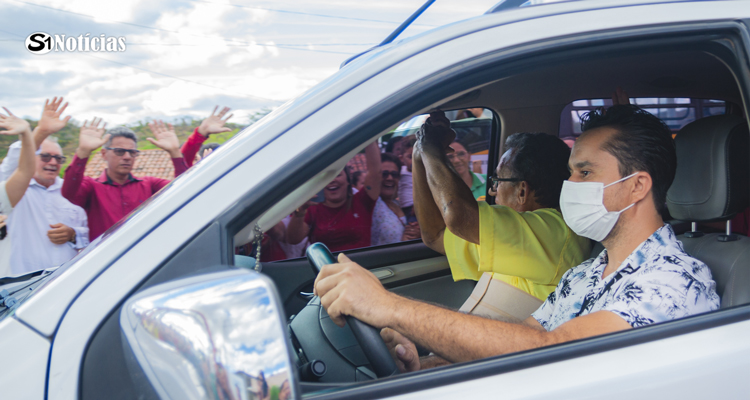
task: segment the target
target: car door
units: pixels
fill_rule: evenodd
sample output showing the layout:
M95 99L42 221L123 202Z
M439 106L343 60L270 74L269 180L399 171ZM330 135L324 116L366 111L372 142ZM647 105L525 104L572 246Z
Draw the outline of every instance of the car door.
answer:
M636 33L618 31L616 27L672 22L676 15L644 14L645 8L625 12L602 11L558 16L506 26L504 15L478 21L468 29L474 32L446 42L444 35L403 44L403 52L381 53L381 64L362 57L350 66L381 68L380 72L328 103L318 104L315 112L297 120L295 124L201 190L140 238L134 241L77 296L54 331L47 390L49 398L95 397L106 389L110 395L127 397L128 377L111 386L91 384L100 376L116 376L117 367L105 360L122 348L116 347L119 333L108 324L126 298L149 284L210 268L212 263L231 263L233 233L261 217L263 213L317 173L361 150L367 142L409 116L444 102L446 98L469 92L474 84L486 83L495 72L488 65L511 61L512 57L547 51L560 46L601 41L605 34L586 35L590 30L607 29L612 37L625 37ZM451 369L446 372L426 373L383 384L334 393L329 398L357 394L367 397L382 397L450 384L520 369L516 355ZM588 353L575 353L577 344L566 345L550 352L562 351L563 357L540 351L529 366L590 354L597 359L592 369L601 370L602 351L627 346L631 338L620 338L601 348L589 343ZM416 246L414 251L407 251L411 243L392 246L404 252L387 262L401 264L437 258ZM709 8L693 6L694 14L678 13L684 20L704 20L708 15L725 16L736 11L725 4ZM379 249L370 249L361 254L362 260L378 268ZM284 289L290 297L303 287L308 276ZM641 340L652 341L659 335L652 331ZM277 280L284 283L285 273L271 271L269 275L278 273ZM561 27L553 34L545 28L550 24ZM36 325L36 315L28 314L31 326ZM423 268L420 281L430 274ZM88 365L94 358L105 361ZM699 343L706 337L698 337L692 344ZM296 268L302 274L303 266L299 264ZM647 346L642 354L654 349ZM313 101L303 96L299 101ZM567 370L555 367L558 373ZM225 150L228 156L235 150Z

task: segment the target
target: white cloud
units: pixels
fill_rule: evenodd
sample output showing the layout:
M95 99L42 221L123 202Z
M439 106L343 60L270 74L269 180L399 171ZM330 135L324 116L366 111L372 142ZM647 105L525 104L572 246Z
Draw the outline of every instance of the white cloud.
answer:
M335 72L342 61L354 53L366 50L369 46L323 46L327 44L354 43L377 43L422 4L424 0L383 0L376 2L355 2L348 0L285 0L244 3L255 7L339 16L352 19L328 18L229 5L229 0L155 2L142 0L126 0L115 2L87 0L36 0L45 6L93 16L92 18L20 3L0 4L5 22L0 39L19 39L11 34L29 34L29 29L46 30L75 35L88 32L127 36L128 49L125 53L101 54L52 53L42 56L16 50L17 42L0 42L0 79L6 89L0 96L15 112L37 118L45 98L63 94L71 103L68 112L80 121L99 115L112 124L130 123L147 118L168 118L189 115L199 118L210 112L207 105L216 102L234 102L235 121L242 122L254 110L264 106L272 106L299 95ZM439 25L481 14L496 0L468 0L460 3L436 2L416 24ZM424 31L430 27L415 26L405 33ZM391 21L387 23L359 21L355 18ZM300 50L275 46L300 44ZM11 86L18 93L7 93ZM270 99L264 102L256 97Z

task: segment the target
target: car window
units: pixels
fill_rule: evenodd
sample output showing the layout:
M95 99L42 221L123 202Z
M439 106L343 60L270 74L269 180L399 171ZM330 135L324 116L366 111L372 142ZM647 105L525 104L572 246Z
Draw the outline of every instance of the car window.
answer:
M723 100L688 98L675 98L661 97L659 98L632 98L631 102L658 117L667 124L674 134L687 124L703 117L726 114L727 105ZM559 137L571 146L575 140L581 133L581 118L588 112L600 107L608 107L612 105L612 99L580 99L572 102L565 107L561 115Z
M298 227L292 223L293 214L285 218L276 226L265 233L261 242L235 243L235 263L248 266L253 264L260 246L261 261L270 262L303 257L307 246L314 241L321 241L333 249L338 246L345 246L349 249L386 245L420 239L418 223L413 209L411 171L411 155L417 132L430 114L420 114L407 119L395 129L383 135L378 142L381 155L381 172L383 181L380 196L371 211L368 202L362 200L364 180L368 173L366 155L364 150L354 156L339 177L341 182L333 181L312 198L316 203L325 202L328 196L342 185L349 185L349 200L344 207L351 209L353 218L334 212L323 204L316 204L305 210L305 223L311 231L299 242L290 238L289 232ZM490 137L494 125L499 121L490 109L478 107L444 111L456 134L456 141L452 146L455 151L449 158L459 174L465 175L467 183L478 201L485 201ZM357 241L351 248L348 240Z

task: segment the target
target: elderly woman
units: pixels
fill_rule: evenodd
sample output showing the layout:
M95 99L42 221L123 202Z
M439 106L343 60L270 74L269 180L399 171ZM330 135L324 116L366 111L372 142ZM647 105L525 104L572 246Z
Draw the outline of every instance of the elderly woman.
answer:
M381 174L375 173L367 173L363 189L354 194L352 189L352 181L348 170L344 169L337 177L324 188L324 194L325 200L321 203L308 202L294 212L288 225L286 235L287 243L292 244L300 243L305 237L309 238L311 243L321 242L334 252L370 246L371 242L372 214L381 190ZM380 151L375 141L365 149L367 171L377 171L381 170Z
M401 174L402 166L398 157L390 153L382 153L381 158L381 173L382 177L380 197L377 201L373 214L372 231L372 246L394 243L401 241L416 239L420 237L419 227L416 221L407 224L407 217L401 208L397 200L399 181Z

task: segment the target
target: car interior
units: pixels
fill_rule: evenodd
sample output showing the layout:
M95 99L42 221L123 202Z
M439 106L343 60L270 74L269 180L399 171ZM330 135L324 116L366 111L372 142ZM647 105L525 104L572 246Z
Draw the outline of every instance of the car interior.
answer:
M665 216L690 254L707 263L713 274L722 303L714 324L721 324L722 310L750 305L750 237L721 229L733 217L750 207L750 144L743 92L743 78L736 54L728 50L724 36L713 33L671 42L648 37L622 42L568 49L558 54L541 54L521 60L503 61L482 66L480 71L457 80L413 103L407 114L382 114L378 131L348 147L342 146L331 152L325 167L298 173L301 180L259 212L247 212L254 204L239 205L229 223L212 225L196 236L195 242L213 237L228 238L220 245L222 261L258 270L274 282L290 323L290 340L300 368L315 360L325 361L326 371L322 376L305 373L300 386L303 393L318 398L381 396L409 385L434 386L521 367L520 361L501 356L463 366L459 365L391 377L392 385L368 390L368 382L379 380L350 330L335 326L312 294L313 272L307 258L257 263L233 255L235 247L252 242L259 232L272 227L332 180L345 165L370 142L388 134L405 121L434 109L451 110L482 108L492 111L493 121L488 144L488 172L495 169L505 139L514 132L542 132L561 137L570 135L571 107L577 100L608 99L619 86L633 99L652 99L656 109L660 99L668 99L672 110L689 116L673 127L678 155L678 172L668 195L669 216ZM418 240L347 251L349 257L374 273L387 289L399 294L457 310L473 290L475 281L453 281L446 257L431 250ZM96 398L102 388L135 386L126 393L148 392L124 361L99 359L96 350L120 344L115 311L93 340L84 361L82 397ZM182 276L203 272L209 260L178 253L138 290ZM675 335L702 327L676 321L662 324L675 327L657 335ZM526 353L525 366L546 362L543 348ZM612 334L612 348L628 345L630 331ZM695 105L709 100L714 107L710 113L696 112ZM594 258L603 248L597 243L590 254ZM126 345L122 359L129 357Z

